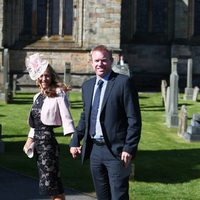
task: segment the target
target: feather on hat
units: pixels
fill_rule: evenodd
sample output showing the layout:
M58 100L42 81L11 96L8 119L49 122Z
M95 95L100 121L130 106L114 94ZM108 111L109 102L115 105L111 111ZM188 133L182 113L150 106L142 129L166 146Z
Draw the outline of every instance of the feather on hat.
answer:
M41 54L37 53L34 54L26 57L25 62L26 67L28 72L29 72L29 75L32 80L37 80L45 71L46 70L49 63L47 60L43 59Z

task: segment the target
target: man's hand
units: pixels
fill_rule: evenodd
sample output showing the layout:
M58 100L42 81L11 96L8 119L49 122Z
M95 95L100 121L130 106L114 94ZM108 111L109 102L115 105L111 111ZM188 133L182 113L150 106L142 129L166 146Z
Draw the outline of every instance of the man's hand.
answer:
M124 162L124 166L127 168L132 158L132 155L126 152L122 152L121 156L121 160Z
M70 149L70 153L71 153L73 158L76 158L80 153L81 155L81 146L79 147L71 147Z

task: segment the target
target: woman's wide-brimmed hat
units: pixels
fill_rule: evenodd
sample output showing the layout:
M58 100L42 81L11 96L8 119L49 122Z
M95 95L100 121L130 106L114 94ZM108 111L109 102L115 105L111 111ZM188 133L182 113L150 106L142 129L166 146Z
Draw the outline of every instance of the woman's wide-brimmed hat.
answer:
M29 72L30 78L33 80L37 80L45 71L46 70L49 63L46 59L43 59L41 54L37 53L34 54L26 57L25 62L26 67L28 72Z

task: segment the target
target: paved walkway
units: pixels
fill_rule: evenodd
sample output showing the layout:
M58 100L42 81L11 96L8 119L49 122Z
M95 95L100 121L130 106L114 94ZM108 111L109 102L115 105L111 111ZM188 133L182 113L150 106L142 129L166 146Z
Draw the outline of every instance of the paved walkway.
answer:
M51 198L40 196L38 193L38 182L36 179L19 174L20 173L13 172L3 168L0 168L0 199L13 200L48 200ZM93 197L83 193L77 191L72 189L66 189L66 200L95 200L97 199Z

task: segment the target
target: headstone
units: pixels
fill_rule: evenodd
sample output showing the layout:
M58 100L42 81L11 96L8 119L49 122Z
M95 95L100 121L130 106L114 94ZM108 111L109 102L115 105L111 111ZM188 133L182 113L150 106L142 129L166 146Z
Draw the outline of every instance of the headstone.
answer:
M199 89L199 87L195 86L194 88L193 95L192 101L193 99L193 101L197 101L198 97Z
M119 62L120 65L124 65L125 64L124 60L123 55L120 55Z
M178 80L179 78L177 72L177 62L178 62L177 58L172 58L172 72L170 76L170 80L169 95L169 103L168 101L169 106L168 111L166 115L166 120L168 128L169 127L178 127Z
M161 83L161 88L162 102L163 105L166 109L166 102L167 88L167 84L166 80L162 80Z
M128 64L124 64L122 65L118 64L114 64L112 68L114 72L126 75L130 76L130 73Z
M182 105L181 108L179 116L179 120L178 135L182 137L184 136L184 135L187 131L187 110L185 105Z
M188 126L187 131L184 135L183 137L188 141L190 142L195 141L200 141L200 114L196 113L195 115L194 113L191 121L191 124Z
M70 75L71 71L71 64L67 62L65 63L64 72L64 83L66 84L70 84L71 80L71 73Z
M166 98L166 108L165 106L166 115L169 111L170 103L170 97L169 99L170 94L169 96L170 91L170 87L168 85L167 89Z
M184 100L193 100L193 95L192 80L192 59L190 59L192 58L188 59L187 70L187 87L185 89Z
M3 93L0 89L0 100L5 100L5 93Z
M9 83L9 53L8 49L4 49L3 54L3 59L4 75L4 80L5 96L5 101L6 103L10 103L12 100L12 94Z
M176 74L177 72L177 67L178 59L176 58L171 58L171 73L175 72Z

